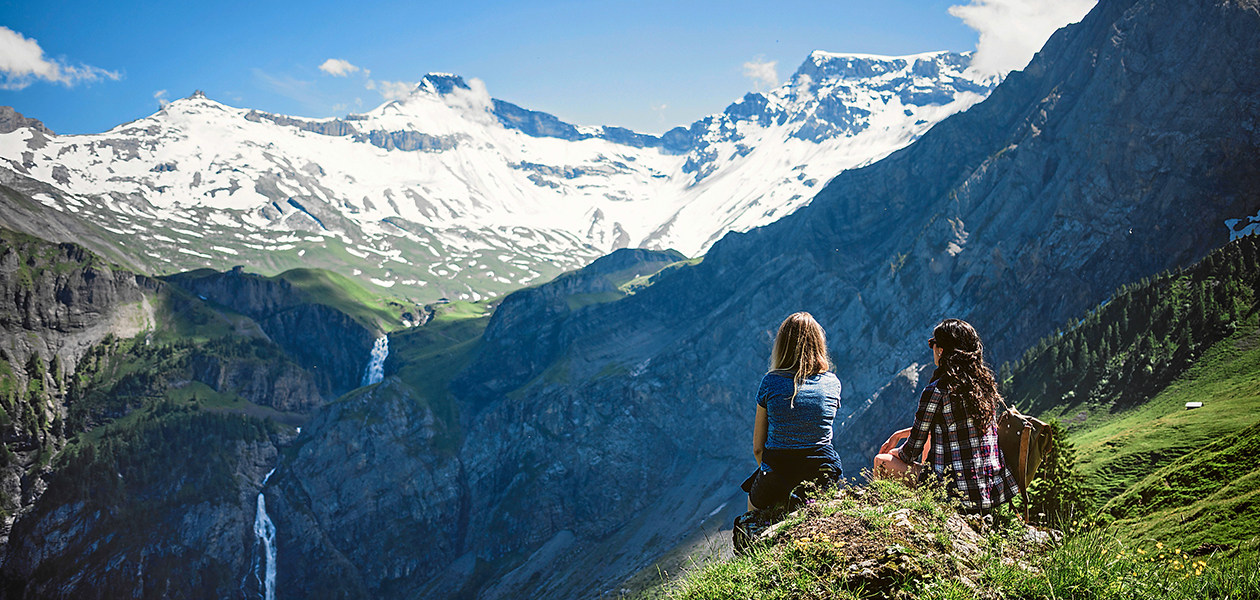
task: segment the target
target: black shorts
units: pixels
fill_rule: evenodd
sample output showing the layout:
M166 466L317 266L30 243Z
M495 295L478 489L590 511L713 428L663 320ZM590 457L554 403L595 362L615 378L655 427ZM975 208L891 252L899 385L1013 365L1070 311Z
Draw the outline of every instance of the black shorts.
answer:
M832 463L815 464L803 472L787 472L783 469L760 467L740 486L748 495L754 507L765 509L780 503L788 503L792 498L793 491L804 481L812 481L820 487L835 487L841 476L841 472Z
M758 468L744 483L741 488L749 494L749 498L754 507L764 509L789 500L792 489L777 472Z

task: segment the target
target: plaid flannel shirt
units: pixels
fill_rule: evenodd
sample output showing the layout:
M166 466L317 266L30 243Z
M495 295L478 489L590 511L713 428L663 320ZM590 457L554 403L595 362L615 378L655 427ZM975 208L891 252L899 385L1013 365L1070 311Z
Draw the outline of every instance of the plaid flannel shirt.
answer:
M900 449L900 458L908 464L915 461L906 458L919 458L930 433L932 445L928 460L936 474L945 478L948 489L958 495L965 509L971 511L988 511L1011 499L1019 493L1018 486L1012 473L1005 466L998 443L996 420L982 429L975 419L969 418L962 400L953 398L938 387L939 381L935 376L922 393L909 438Z

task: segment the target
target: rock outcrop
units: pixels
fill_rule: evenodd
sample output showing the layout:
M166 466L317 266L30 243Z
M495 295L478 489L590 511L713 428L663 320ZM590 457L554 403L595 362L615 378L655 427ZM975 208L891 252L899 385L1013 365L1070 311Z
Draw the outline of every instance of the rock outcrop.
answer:
M37 119L29 118L16 111L13 107L7 106L0 106L0 133L8 133L21 128L30 128L44 135L50 136L55 134Z
M162 285L159 281L119 269L74 243L52 244L23 234L0 230L0 337L0 344L11 362L23 364L35 353L48 362L58 355L68 372L72 372L78 358L88 348L110 334L127 338L154 326L156 319L152 300Z
M284 349L295 362L314 376L322 393L329 398L338 396L358 386L377 334L342 311L319 303L282 278L269 278L234 270L222 273L204 270L170 276L168 280L184 289L249 317L257 323L270 339Z

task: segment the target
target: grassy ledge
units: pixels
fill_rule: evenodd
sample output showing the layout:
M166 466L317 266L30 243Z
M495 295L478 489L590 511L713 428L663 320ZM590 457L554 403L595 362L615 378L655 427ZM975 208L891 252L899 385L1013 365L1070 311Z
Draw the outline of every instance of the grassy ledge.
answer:
M958 599L983 598L1096 598L1107 599L1260 598L1260 554L1254 546L1230 557L1211 553L1199 554L1151 540L1132 541L1118 532L1115 525L1080 528L1069 537L1025 526L1008 510L999 511L991 524L957 514L956 505L938 488L911 490L893 481L876 481L865 487L845 487L832 498L818 498L765 533L749 553L724 561L710 562L683 578L644 592L640 597L685 600L754 599L765 600L888 598Z

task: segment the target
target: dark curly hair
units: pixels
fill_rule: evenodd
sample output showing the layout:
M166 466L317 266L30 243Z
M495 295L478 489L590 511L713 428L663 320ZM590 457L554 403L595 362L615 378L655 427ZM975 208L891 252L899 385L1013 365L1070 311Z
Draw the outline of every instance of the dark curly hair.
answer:
M941 372L940 383L950 395L962 398L968 415L984 425L992 423L1001 400L993 372L986 364L983 357L983 346L978 334L970 324L959 319L945 319L934 328L933 337L936 345L943 349L939 362Z

